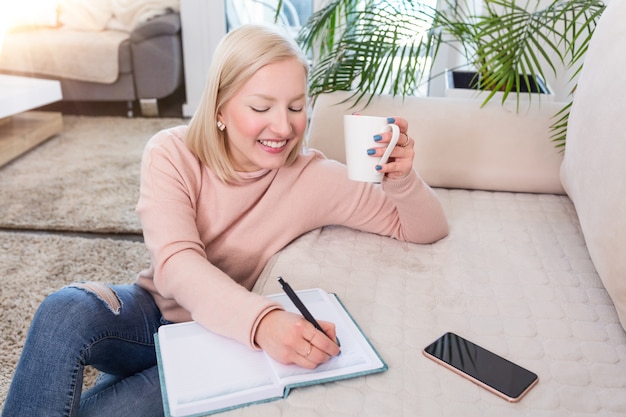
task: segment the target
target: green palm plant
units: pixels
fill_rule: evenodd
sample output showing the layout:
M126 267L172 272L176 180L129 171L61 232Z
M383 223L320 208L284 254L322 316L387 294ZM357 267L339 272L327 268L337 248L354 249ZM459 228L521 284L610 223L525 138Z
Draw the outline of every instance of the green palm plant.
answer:
M312 52L314 56L314 64L310 79L310 92L313 97L322 93L345 90L354 91L359 100L369 94L386 93L403 96L413 94L419 87L428 71L436 43L432 41L434 32L431 23L434 10L418 2L404 1L391 3L374 0L331 0L309 20L300 32L298 40L305 51Z
M310 79L310 96L341 90L354 92L356 103L375 94L412 95L427 81L438 75L431 73L433 63L443 44L448 45L461 53L480 75L478 82L481 89L490 90L482 104L489 102L497 91L503 91L502 101L513 94L519 104L520 96L538 76L544 79L548 70L556 75L558 63L571 68L574 77L581 71L582 61L597 22L605 7L604 2L599 0L552 0L545 6L539 8L539 0L518 1L514 0L483 0L482 12L473 11L463 0L446 0L436 9L417 1L407 0L382 1L378 0L328 0L324 7L313 15L300 32L298 40L305 51L312 53L314 63ZM570 103L554 118L553 137L558 146L564 146Z

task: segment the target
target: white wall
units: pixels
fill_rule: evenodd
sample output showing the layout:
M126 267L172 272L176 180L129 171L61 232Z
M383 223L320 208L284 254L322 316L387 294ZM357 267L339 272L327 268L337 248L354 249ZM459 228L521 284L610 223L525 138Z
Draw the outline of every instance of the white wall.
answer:
M185 83L187 101L183 106L183 117L189 117L193 115L199 104L204 88L206 77L213 53L219 42L226 32L226 21L224 4L223 0L181 0L181 17Z
M205 82L213 53L222 37L226 34L227 29L225 0L181 0L181 17L185 82L187 102L183 105L183 117L192 117L199 104L205 86ZM314 0L316 9L320 6L323 0Z

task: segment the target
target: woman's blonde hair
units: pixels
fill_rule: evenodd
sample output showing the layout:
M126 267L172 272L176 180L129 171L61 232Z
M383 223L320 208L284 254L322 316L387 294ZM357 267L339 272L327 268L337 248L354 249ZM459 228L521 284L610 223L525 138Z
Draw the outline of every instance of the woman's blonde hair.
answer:
M239 178L233 166L225 133L217 127L217 117L221 109L258 70L267 65L289 59L297 59L302 63L306 76L308 76L308 63L301 50L289 35L281 32L276 27L261 25L244 25L228 33L222 40L215 51L209 71L205 89L198 109L190 121L185 138L188 148L224 182L236 182ZM287 166L293 163L301 151L304 138L298 138L298 143L288 156L286 162Z

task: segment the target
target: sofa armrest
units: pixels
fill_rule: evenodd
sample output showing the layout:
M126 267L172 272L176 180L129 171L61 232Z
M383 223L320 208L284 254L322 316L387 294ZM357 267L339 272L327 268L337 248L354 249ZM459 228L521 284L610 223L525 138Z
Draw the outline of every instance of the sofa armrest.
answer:
M169 13L154 18L136 28L131 34L131 44L133 67L133 73L137 98L142 99L157 99L165 97L171 94L182 84L183 76L183 66L181 36L180 30L181 26L179 13Z
M433 187L564 194L560 179L561 153L550 139L550 126L553 122L553 116L562 108L563 103L535 100L527 106L522 105L519 112L495 102L491 102L481 109L481 100L429 97L408 97L376 96L366 108L364 104L355 105L347 91L318 96L312 113L308 141L308 145L325 153L327 157L345 162L345 155L343 139L343 115L357 112L365 115L398 116L409 120L409 135L415 140L415 167L425 181Z
M154 18L137 26L130 34L131 41L135 43L141 42L147 39L158 36L170 36L175 35L180 32L181 28L180 14L172 12Z

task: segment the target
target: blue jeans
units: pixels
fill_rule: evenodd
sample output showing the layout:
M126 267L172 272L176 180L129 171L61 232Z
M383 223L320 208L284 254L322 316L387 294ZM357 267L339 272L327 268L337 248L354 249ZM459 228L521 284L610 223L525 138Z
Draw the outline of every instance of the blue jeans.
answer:
M40 306L32 322L23 351L10 387L2 417L35 416L162 416L163 412L153 335L164 321L159 310L148 292L135 285L105 286L101 284L76 284L62 289L48 296ZM104 373L93 388L82 394L83 370L86 365L90 365Z

